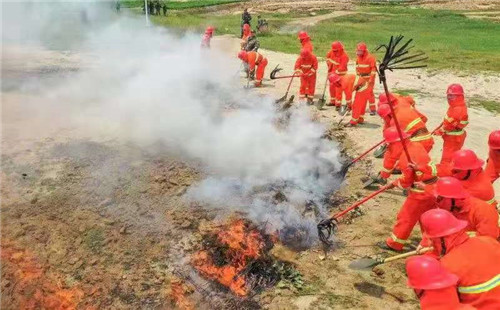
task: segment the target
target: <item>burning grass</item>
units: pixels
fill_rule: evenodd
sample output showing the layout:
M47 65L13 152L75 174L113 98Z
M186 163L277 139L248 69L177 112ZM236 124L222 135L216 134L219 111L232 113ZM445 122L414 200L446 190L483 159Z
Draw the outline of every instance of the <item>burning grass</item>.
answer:
M243 219L233 219L228 224L210 232L204 236L201 250L195 253L191 259L191 263L204 277L214 281L239 297L248 297L274 285L284 278L291 265L274 259L269 253L278 238L268 235L256 226Z
M67 310L76 309L78 304L83 296L83 291L75 287L71 288L63 288L60 279L55 278L46 272L42 265L38 263L35 257L25 250L16 247L10 243L2 240L1 250L2 278L9 282L2 289L3 296L12 296L12 299L3 298L2 305L10 304L11 307L17 304L18 309L48 309Z

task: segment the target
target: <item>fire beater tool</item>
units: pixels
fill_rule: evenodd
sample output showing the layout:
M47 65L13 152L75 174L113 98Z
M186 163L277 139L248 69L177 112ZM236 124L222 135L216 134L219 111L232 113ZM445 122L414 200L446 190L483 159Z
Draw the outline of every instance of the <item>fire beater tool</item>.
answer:
M328 218L321 221L317 224L318 234L321 241L327 246L331 246L333 243L329 240L331 236L335 231L338 224L339 219L346 214L353 210L357 208L364 203L378 195L383 192L394 187L391 183L385 186L374 192L362 199L353 204L344 210L337 213Z
M318 100L316 104L316 108L319 110L321 110L326 102L325 97L326 90L328 83L328 76L327 76L324 87L322 95L323 96L319 99Z
M378 258L364 257L351 262L349 265L349 268L357 270L369 270L378 265L388 263L397 260L406 258L411 256L423 254L427 252L434 250L432 247L426 247L421 249L417 252L416 250L393 256L386 258Z

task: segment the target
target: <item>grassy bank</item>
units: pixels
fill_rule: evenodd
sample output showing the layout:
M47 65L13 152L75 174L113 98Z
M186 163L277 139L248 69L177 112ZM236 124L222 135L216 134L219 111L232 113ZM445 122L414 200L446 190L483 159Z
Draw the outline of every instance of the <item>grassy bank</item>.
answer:
M328 50L332 41L337 40L343 41L349 54L353 59L356 43L364 40L372 51L380 44L387 42L391 35L402 34L415 40L415 50L425 51L429 57L428 64L431 69L448 69L473 72L482 71L500 72L500 43L498 39L500 31L500 23L483 20L470 19L458 13L397 6L375 6L371 5L362 7L349 15L324 20L307 29L312 37L315 47L315 51L318 56L324 56ZM218 16L206 13L189 13L180 11L169 16L152 18L154 22L165 26L198 30L209 24L216 25L218 34L238 34L240 25L239 15L228 15ZM299 47L294 30L287 34L279 30L288 22L295 18L307 16L303 13L292 13L288 14L261 14L269 21L271 32L259 36L263 48L289 53L298 53Z

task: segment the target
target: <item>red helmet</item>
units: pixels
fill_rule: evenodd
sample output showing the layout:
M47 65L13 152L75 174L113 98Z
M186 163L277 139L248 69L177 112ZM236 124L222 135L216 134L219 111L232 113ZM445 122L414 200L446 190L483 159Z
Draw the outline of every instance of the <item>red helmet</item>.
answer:
M458 276L447 271L440 263L437 259L426 255L412 257L406 260L406 268L408 279L407 285L413 289L428 290L440 289L455 286L458 281Z
M447 90L447 95L464 95L464 91L462 86L459 84L450 84Z
M377 111L378 115L383 118L391 114L391 110L389 105L387 104L379 104Z
M496 150L500 150L500 130L495 130L497 131L492 131L489 136L488 143L490 148Z
M246 61L248 56L246 51L243 50L238 53L238 58L242 60Z
M452 169L457 170L472 170L477 169L483 167L484 161L478 158L474 151L466 149L464 150L460 150L455 152L452 157Z
M300 53L300 56L303 58L309 58L311 56L311 52L307 49L302 49Z
M357 44L356 53L356 54L360 56L365 54L367 51L367 47L365 43L363 42L361 42Z
M250 30L250 25L248 24L244 24L243 26L243 30L248 31Z
M333 84L340 82L341 78L338 74L332 73L330 74L329 74L328 78L330 83Z
M387 96L384 91L384 93L379 94L379 105L384 104L388 104ZM394 105L397 103L397 98L391 93L389 93L390 102Z
M301 40L307 39L310 38L307 32L303 31L300 31L298 34L298 39Z
M205 31L205 33L210 34L212 34L214 32L215 28L212 26L208 26Z
M385 130L384 129L383 135L386 142L391 143L401 141L399 134L396 127L394 126L392 127L390 127ZM410 135L404 132L402 132L403 139L405 139L409 137Z
M334 51L340 51L344 49L344 48L341 42L339 41L334 41L331 46L333 52Z
M460 199L464 199L470 196L463 186L461 182L457 179L453 177L441 177L436 183L434 190L434 195L443 197L448 198Z
M467 221L457 219L453 214L448 211L441 209L430 209L421 215L420 220L423 230L427 237L431 238L435 238L444 237L458 232L464 229L469 225Z

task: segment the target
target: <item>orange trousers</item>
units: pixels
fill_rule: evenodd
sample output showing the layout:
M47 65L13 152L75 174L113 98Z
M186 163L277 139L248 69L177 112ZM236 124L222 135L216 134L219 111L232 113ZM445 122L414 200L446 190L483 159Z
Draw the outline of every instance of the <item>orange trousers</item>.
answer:
M336 99L338 95L342 93L342 87L336 87L331 85L329 86L330 98L330 106L335 106L340 107L342 103L342 100L338 101ZM342 95L339 96L342 98Z
M373 82L370 82L368 92L369 90L369 95L368 99L370 112L376 112L377 108L375 101L374 90L375 83L375 79L374 78Z
M301 76L300 81L301 81L299 94L301 99L308 98L313 98L315 93L316 78L316 74L315 74L311 76Z
M453 153L461 149L464 144L467 135L465 131L464 132L464 133L460 135L447 135L446 133L442 135L443 141L443 151L441 160L440 164L447 164L451 163Z
M257 66L255 81L255 86L259 86L262 84L262 80L264 75L265 69L268 63L268 62L267 58L263 58L263 59Z
M367 89L360 92L356 92L356 93L352 107L352 117L350 121L351 126L352 125L356 125L359 123L363 123L364 121L364 116L366 111L366 107L368 100L370 96L370 87L367 88Z
M421 215L425 212L435 207L436 202L434 196L426 194L415 194L410 191L409 194L397 215L396 223L394 225L391 237L387 238L386 242L388 246L396 250L402 250L415 225L419 220Z

